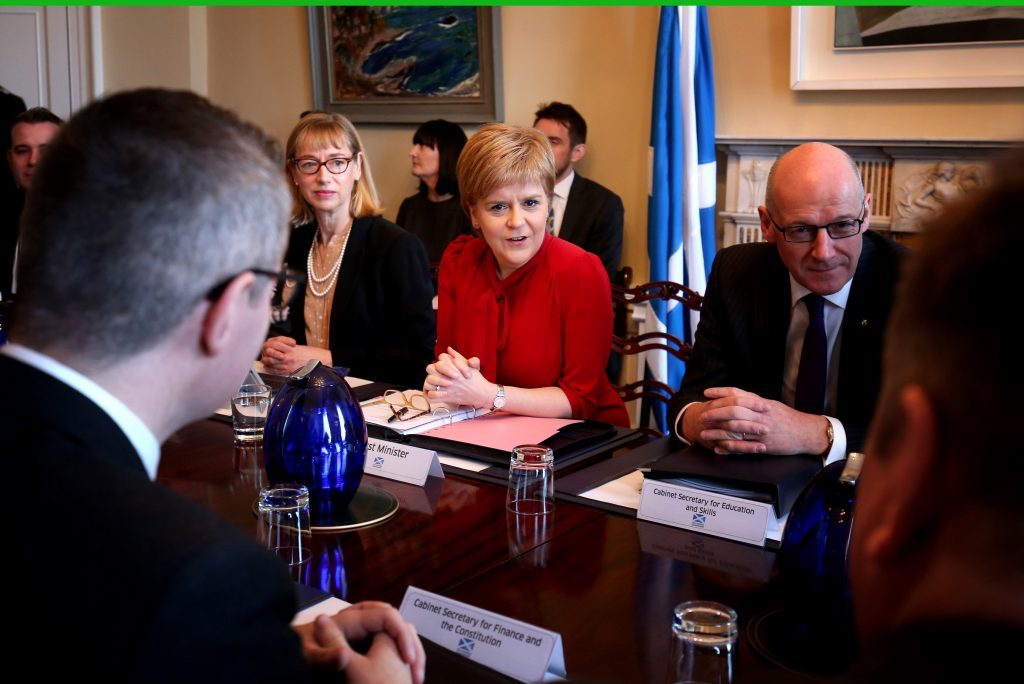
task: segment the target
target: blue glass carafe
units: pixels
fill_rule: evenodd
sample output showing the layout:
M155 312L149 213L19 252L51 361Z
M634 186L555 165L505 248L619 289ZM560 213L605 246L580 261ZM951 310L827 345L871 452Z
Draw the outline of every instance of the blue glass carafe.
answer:
M787 617L794 641L801 645L806 654L815 653L816 659L837 666L850 661L856 652L849 574L848 555L857 480L862 462L862 454L850 453L848 460L830 463L814 477L795 502L786 521L779 557L779 565Z
M359 486L362 477L368 439L365 422L361 408L344 378L348 369L328 367L317 361L311 361L291 375L286 383L278 392L269 410L264 436L264 448L268 478L271 484L295 482L305 485L309 489L311 521L313 525L327 526L344 514Z

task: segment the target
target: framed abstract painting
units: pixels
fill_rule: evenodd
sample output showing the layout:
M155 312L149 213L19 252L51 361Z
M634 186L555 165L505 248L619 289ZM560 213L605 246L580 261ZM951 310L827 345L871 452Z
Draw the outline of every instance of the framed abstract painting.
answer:
M500 56L500 9L488 7L409 7L333 6L309 8L308 14L315 108L338 112L359 123L419 123L436 117L463 123L499 122L503 117Z

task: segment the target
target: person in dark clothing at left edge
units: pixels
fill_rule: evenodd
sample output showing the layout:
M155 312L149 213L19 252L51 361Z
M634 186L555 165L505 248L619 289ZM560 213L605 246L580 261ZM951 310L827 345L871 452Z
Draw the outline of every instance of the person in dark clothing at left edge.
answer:
M14 291L14 273L19 235L19 224L25 193L31 185L32 178L46 148L63 123L62 119L46 108L34 107L14 115L9 128L4 130L9 134L5 147L9 168L13 182L3 188L3 206L0 229L0 299L12 299Z

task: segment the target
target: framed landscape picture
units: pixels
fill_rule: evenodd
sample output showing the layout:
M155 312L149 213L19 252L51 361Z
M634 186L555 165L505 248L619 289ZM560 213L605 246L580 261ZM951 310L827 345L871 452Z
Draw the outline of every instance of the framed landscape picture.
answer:
M503 116L501 94L499 9L487 7L317 7L308 9L315 108L342 113L356 123L419 123L436 117L463 123L499 122Z

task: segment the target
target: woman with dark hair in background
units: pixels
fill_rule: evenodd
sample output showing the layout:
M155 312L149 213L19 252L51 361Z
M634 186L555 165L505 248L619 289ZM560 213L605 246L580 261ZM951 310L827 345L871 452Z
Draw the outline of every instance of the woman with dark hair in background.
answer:
M436 264L440 261L446 247L457 235L472 234L470 222L461 205L456 170L458 158L467 140L466 135L458 125L445 120L438 119L429 121L420 126L413 137L413 146L409 154L412 165L412 174L420 180L418 192L402 201L395 222L415 235L423 242L431 262Z
M260 361L272 372L287 374L314 358L328 365L345 366L357 377L417 387L422 385L425 364L431 359L435 334L428 261L422 245L415 237L381 217L381 207L361 140L352 123L337 113L311 112L304 115L288 139L286 169L293 193L292 232L285 258L287 267L306 272L306 284L282 293L282 301L289 303L286 319L274 326L274 335L264 343Z

